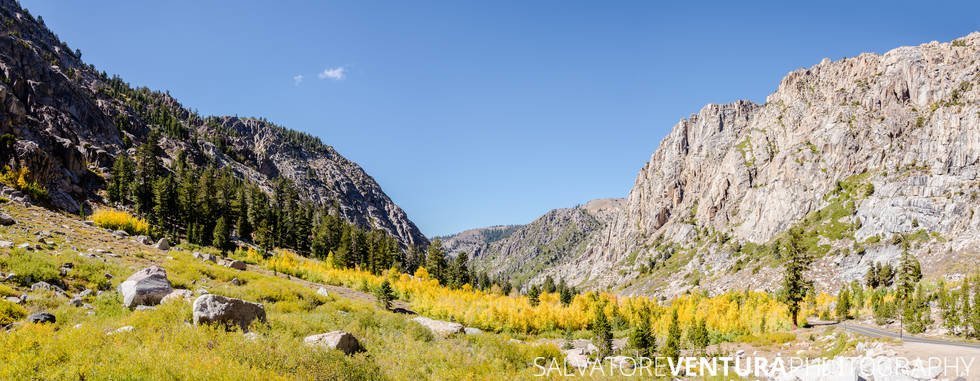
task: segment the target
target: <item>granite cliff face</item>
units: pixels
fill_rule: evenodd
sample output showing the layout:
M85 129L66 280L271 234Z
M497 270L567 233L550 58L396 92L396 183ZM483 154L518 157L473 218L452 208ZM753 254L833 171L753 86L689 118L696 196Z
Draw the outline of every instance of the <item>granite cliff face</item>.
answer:
M194 162L230 167L241 176L251 178L268 189L272 179L284 178L294 182L305 198L324 206L337 200L346 219L363 226L381 229L398 238L403 245L426 245L428 241L400 208L383 191L376 181L358 166L312 136L286 129L260 119L231 117L201 117L166 94L143 88L132 88L118 77L110 77L82 61L80 52L72 50L36 19L11 0L0 0L0 21L4 26L0 39L0 134L9 134L16 138L11 155L0 155L0 159L9 159L0 166L13 163L30 168L32 177L47 188L51 206L77 213L88 201L100 202L99 190L103 189L115 156L128 151L145 140L151 130L163 131L164 162L169 163L177 152L183 152Z
M624 203L623 199L598 199L575 207L552 210L527 225L473 229L443 238L445 248L450 255L456 255L461 252L465 252L469 255L474 268L487 273L492 276L507 276L513 281L523 284L532 277L553 266L569 259L569 254L581 252L588 243L596 239L595 235L601 232L619 212ZM477 240L473 237L493 237L493 240Z
M980 192L980 32L951 42L898 48L881 55L866 54L790 72L764 104L742 101L721 105L709 105L675 125L640 172L622 208L579 244L566 247L542 268L530 270L535 283L550 275L593 288L610 288L626 293L675 294L694 287L717 291L734 288L775 288L781 265L771 250L772 243L793 226L806 231L806 243L817 258L812 274L819 287L829 288L860 277L873 261L897 261L902 239L913 243L911 250L920 258L928 275L956 274L974 270L980 244L980 218L977 214ZM489 268L525 263L526 254L513 248L500 249ZM536 246L535 240L515 233L507 241L521 242L524 253ZM541 218L552 222L551 231L575 224L548 216Z

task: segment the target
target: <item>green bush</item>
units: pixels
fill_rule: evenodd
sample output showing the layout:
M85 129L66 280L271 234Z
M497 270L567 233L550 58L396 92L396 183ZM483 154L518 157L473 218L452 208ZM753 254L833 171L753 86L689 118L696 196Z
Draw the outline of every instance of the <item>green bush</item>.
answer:
M0 327L10 324L25 317L27 312L22 306L4 300L0 300Z

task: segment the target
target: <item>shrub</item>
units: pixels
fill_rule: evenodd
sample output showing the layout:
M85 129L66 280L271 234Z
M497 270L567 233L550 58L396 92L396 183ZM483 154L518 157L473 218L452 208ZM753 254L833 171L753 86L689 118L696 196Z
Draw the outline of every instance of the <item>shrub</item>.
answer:
M105 209L101 209L94 212L91 218L96 225L111 230L122 230L133 235L147 235L149 232L149 224L143 219L133 216L127 212L118 210Z
M32 178L30 171L25 167L21 167L15 170L6 167L0 175L0 183L3 183L27 194L34 200L46 200L48 197L47 189L36 180Z
M22 306L4 300L0 300L0 326L8 325L25 317L27 312Z
M42 281L53 284L60 284L60 274L58 268L53 259L47 256L35 255L31 255L18 248L5 257L0 257L0 267L11 273L15 273L14 279L16 283L22 286L29 286L35 282Z

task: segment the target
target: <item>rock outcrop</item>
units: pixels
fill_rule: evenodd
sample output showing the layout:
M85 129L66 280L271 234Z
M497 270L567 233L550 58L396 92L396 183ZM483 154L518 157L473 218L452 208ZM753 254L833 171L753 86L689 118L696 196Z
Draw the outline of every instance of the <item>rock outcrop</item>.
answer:
M266 316L264 305L212 294L206 294L197 298L193 304L193 320L195 325L204 324L218 324L230 329L237 327L244 331L248 330L249 326L255 321L266 322Z
M419 316L411 320L427 328L435 335L441 337L446 337L464 333L464 326L458 323L443 321L428 318Z

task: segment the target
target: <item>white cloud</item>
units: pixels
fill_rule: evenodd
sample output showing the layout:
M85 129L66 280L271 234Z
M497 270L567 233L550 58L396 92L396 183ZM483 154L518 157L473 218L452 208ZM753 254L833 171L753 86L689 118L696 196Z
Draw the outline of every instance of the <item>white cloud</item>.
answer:
M298 86L303 81L304 77L302 74L293 76L294 85Z
M318 74L318 78L322 80L324 79L341 80L345 78L346 73L344 67L337 67L335 68L328 68L324 70Z

